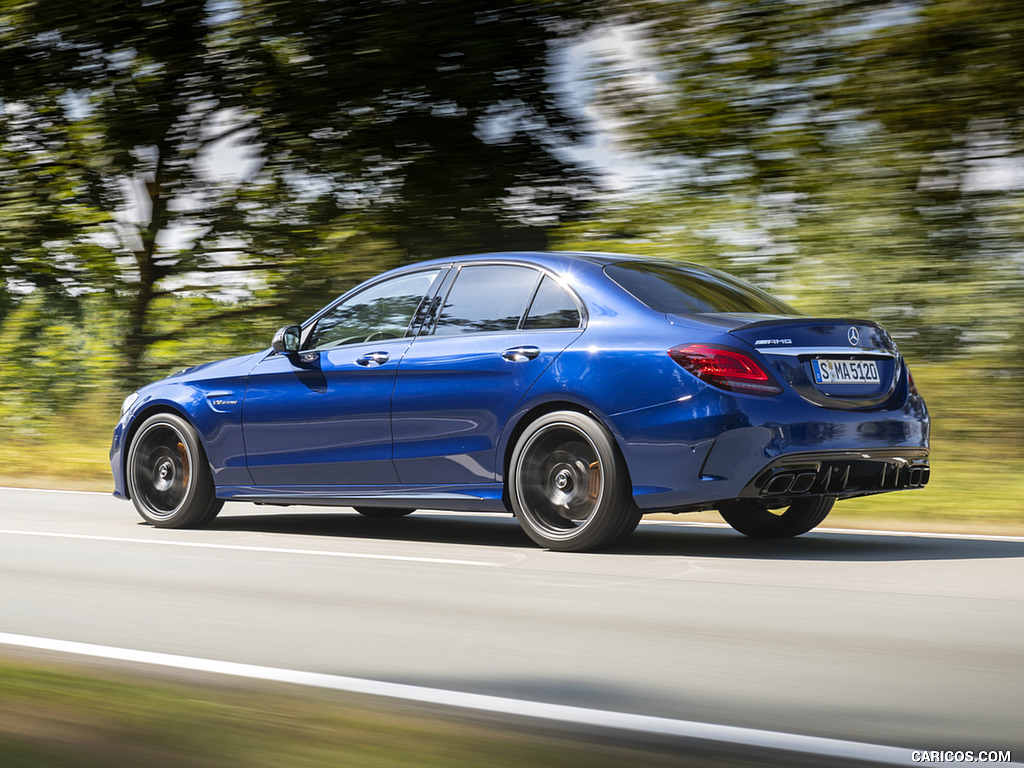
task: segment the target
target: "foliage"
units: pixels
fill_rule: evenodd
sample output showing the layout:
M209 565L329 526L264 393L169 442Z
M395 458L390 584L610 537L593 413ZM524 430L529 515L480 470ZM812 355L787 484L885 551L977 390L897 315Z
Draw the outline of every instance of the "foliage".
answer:
M358 212L416 256L439 255L465 250L543 246L545 226L572 215L587 184L584 175L555 150L580 138L581 121L556 101L548 76L550 48L580 30L598 4L579 0L528 2L449 0L445 2L323 2L319 0L246 0L233 33L260 54L251 56L252 76L265 90L266 118L273 131L265 131L263 153L266 158L301 158L307 173L334 190L332 204Z
M3 0L0 11L0 169L0 264L9 287L34 285L78 296L102 291L125 317L122 376L133 381L147 378L147 358L154 344L200 329L210 318L188 316L172 327L155 328L160 299L199 291L239 302L220 311L222 317L244 317L282 305L286 295L306 306L324 301L323 290L405 260L470 248L544 244L543 225L572 215L586 179L555 150L580 132L578 120L556 104L544 75L550 45L576 31L593 3L583 0L490 3L365 0L239 0L223 3L171 0L124 5L120 0Z
M601 109L616 120L628 146L665 169L662 195L635 201L614 214L645 248L669 246L696 233L708 251L817 312L829 296L838 297L840 310L879 318L916 354L937 359L961 354L965 347L1001 350L1009 366L1021 370L1012 342L1020 340L1024 295L1024 99L1024 7L1013 1L977 4L954 0L809 3L682 0L673 4L627 2L642 54L623 65L612 62L596 73ZM584 232L594 248L596 233ZM614 238L630 251L629 240Z
M8 438L13 436L36 435L43 425L50 426L53 413L65 413L91 398L101 400L111 396L109 375L116 365L116 326L111 321L109 307L97 297L90 297L79 302L40 289L19 302L0 326L0 344L7 352L0 360L0 421L7 429Z

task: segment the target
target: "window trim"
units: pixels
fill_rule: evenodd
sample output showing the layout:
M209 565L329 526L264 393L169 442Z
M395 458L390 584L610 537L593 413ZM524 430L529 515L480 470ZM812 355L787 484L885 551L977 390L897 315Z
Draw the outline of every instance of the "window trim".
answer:
M581 308L581 303L563 282L549 273L543 272L537 283L516 330L533 332L540 331L552 331L579 330L585 327L585 319ZM537 328L525 329L525 323L532 310L545 278L549 279L568 296L575 306L580 319L575 327Z
M443 282L444 294L441 300L441 307L446 302L463 268L481 266L511 266L531 269L539 274L529 298L523 310L515 329L495 331L477 331L471 333L437 337L444 338L463 336L477 336L491 334L553 332L571 330L581 331L586 328L589 318L585 305L574 290L556 274L544 266L526 262L502 259L503 260L477 260L453 263ZM565 291L575 305L580 317L580 323L574 328L523 329L523 324L535 300L544 276L549 277L561 288ZM424 326L416 338L427 337L434 338L440 313L438 311L431 320L429 330Z
M436 271L437 275L430 289L425 294L414 312L413 317L419 312L424 303L433 299L451 271L452 264L434 265L420 269L415 269L397 274L382 275L368 283L362 283L347 291L306 320L301 326L300 347L300 352L312 352L321 350L311 350L306 347L317 324L321 319L343 303L385 282L418 274ZM404 336L399 338L414 339L423 332L422 325L418 332L410 336ZM355 343L333 348L343 348L356 345Z

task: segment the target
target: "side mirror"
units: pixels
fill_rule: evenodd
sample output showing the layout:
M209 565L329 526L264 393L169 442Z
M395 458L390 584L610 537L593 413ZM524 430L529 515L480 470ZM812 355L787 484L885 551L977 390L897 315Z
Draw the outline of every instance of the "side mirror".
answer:
M278 329L273 338L272 343L272 348L277 352L287 354L294 354L298 353L301 341L301 328L297 325L289 325Z

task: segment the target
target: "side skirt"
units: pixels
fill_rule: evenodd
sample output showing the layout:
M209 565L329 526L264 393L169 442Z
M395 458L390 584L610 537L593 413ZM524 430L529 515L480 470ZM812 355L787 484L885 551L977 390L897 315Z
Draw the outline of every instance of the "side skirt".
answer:
M269 505L290 506L294 505L333 506L404 507L419 509L466 511L509 512L503 501L503 486L498 483L467 486L393 486L389 487L333 486L287 486L283 487L223 486L217 488L217 498L229 501L241 501Z

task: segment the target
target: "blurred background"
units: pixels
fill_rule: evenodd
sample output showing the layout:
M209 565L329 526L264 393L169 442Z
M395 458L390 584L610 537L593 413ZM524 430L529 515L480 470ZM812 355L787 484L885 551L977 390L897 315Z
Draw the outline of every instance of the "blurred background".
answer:
M904 352L933 413L933 482L924 492L848 502L831 519L970 525L975 531L1024 529L1024 362L1024 6L1017 0L715 0L443 0L152 0L0 0L0 483L109 489L106 451L122 398L136 387L184 366L267 347L275 327L300 320L360 280L400 264L456 253L535 248L605 250L682 258L725 269L814 314L870 318L886 324Z

